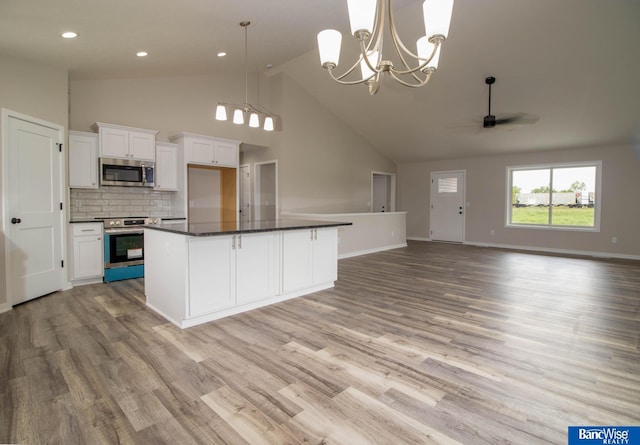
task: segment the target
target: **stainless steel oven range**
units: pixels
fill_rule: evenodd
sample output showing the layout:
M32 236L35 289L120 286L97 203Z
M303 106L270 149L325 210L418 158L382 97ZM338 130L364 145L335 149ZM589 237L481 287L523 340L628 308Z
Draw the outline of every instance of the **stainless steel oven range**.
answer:
M104 262L105 266L104 281L108 282L140 277L144 276L144 226L161 222L161 218L133 217L123 218L104 218Z

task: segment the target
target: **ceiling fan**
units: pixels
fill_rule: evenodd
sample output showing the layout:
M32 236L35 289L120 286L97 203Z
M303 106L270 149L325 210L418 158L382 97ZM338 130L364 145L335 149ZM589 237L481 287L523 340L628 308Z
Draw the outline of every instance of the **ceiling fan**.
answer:
M490 76L485 78L485 83L489 86L488 105L488 114L483 117L483 128L493 128L497 126L511 126L531 124L535 123L540 119L536 116L525 113L512 113L508 115L504 115L498 118L495 115L491 114L491 108L492 86L496 81L495 77Z

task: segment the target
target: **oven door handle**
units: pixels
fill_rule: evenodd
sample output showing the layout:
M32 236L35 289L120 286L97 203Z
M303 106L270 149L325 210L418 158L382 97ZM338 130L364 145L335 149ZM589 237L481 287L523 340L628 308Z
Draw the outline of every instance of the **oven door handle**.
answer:
M107 234L125 234L123 233L130 234L144 234L144 230L143 229L135 228L120 228L116 229L108 228L110 229L105 229L104 233Z

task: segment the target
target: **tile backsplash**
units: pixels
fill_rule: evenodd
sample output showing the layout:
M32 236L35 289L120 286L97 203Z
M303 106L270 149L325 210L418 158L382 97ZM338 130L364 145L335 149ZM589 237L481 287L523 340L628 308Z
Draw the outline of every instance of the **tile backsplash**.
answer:
M74 220L101 217L121 217L142 216L169 217L174 216L174 206L176 192L158 191L145 187L102 186L98 189L70 189L70 219Z

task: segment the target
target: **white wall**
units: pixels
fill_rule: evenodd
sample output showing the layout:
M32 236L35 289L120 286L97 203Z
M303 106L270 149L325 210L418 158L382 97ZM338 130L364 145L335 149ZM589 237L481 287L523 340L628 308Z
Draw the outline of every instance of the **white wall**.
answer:
M341 213L368 212L371 198L371 171L397 172L395 163L374 150L367 142L311 96L295 81L283 74L276 74L271 80L274 103L282 117L283 131L273 133L269 148L264 150L253 150L242 154L241 164L250 164L278 159L278 183L280 212Z
M93 132L92 125L97 121L149 129L158 130L157 141L167 141L170 136L185 132L214 136L260 145L268 145L268 133L258 129L254 129L214 120L215 108L218 101L233 102L244 102L244 82L236 77L230 78L195 75L193 76L100 80L79 80L70 82L70 104L69 129Z
M167 140L169 136L182 132L190 132L237 140L250 144L269 148L253 151L240 159L242 164L252 164L259 161L278 160L278 184L280 209L340 212L367 212L371 193L371 171L396 172L395 164L374 150L360 137L308 94L294 81L281 73L268 78L270 103L264 105L271 111L282 116L282 130L270 133L213 119L217 100L237 101L244 97L237 79L228 79L199 76L133 79L78 81L70 82L70 129L90 132L92 124L98 121L159 130L158 140Z
M526 247L551 251L590 252L623 257L640 257L640 207L634 197L640 189L640 161L634 155L630 146L596 147L518 154L403 164L398 166L399 209L407 212L407 238L429 239L429 179L432 171L466 170L466 197L467 201L465 242L479 244ZM540 230L505 227L506 166L510 166L602 160L601 231L597 233L561 230ZM610 243L613 236L618 238L618 244Z
M65 70L25 60L0 55L0 107L60 125L66 128L68 127L68 78ZM0 231L0 284L0 310L7 304L5 268L5 240L4 233ZM0 207L2 207L2 161L0 156Z

